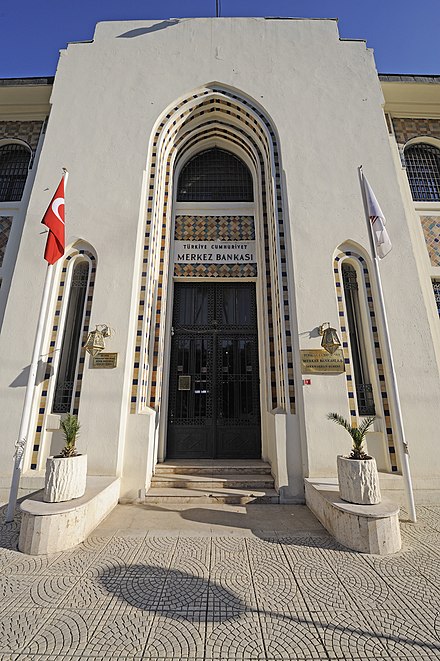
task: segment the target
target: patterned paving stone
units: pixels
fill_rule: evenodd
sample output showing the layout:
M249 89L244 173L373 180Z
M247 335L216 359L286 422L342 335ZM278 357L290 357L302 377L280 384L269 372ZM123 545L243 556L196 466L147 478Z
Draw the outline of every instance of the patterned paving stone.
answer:
M122 657L138 657L142 654L150 634L154 615L141 610L124 607L115 611L111 610L105 614L99 627L90 636L81 653L81 658L88 655L105 654L109 658L118 659Z
M357 658L366 659L388 658L388 651L385 645L380 628L367 619L363 618L359 611L335 611L328 610L324 612L314 613L313 618L327 653L331 659L350 659Z
M165 583L164 588L160 596L160 601L157 607L159 611L186 611L188 610L193 611L206 610L208 599L208 588L209 584L202 576L180 579L173 576L168 577Z
M303 660L315 659L321 661L326 658L326 653L316 627L307 612L286 616L265 615L260 616L262 632L267 658L285 661L293 659Z
M219 613L216 620L208 622L206 640L206 659L224 660L261 659L266 659L266 657L259 619L257 613L244 612L231 617L230 615L226 618Z
M344 587L345 590L349 592L351 600L360 608L364 610L380 608L396 608L396 595L385 580L383 580L373 567L366 562L360 554L352 554L350 558L346 558L342 561L335 561L331 556L327 559L331 567Z
M112 591L109 586L104 584L98 579L90 579L82 577L79 579L75 577L75 584L69 591L65 593L64 598L60 605L64 609L92 609L97 608L102 609L120 602L120 587L119 583L114 581L112 585L114 589Z
M155 617L144 653L143 659L204 659L205 632L206 628L205 623L206 612L193 612L190 617L183 617L181 612L170 612L159 614Z
M169 573L174 575L177 578L203 577L208 580L210 569L210 553L204 553L202 558L197 556L176 554L172 559L169 568Z
M212 566L209 584L209 607L212 609L245 610L251 608L256 608L256 603L251 571L247 563L243 561L237 562L232 562L228 559L217 563Z
M143 564L158 565L167 568L174 554L177 542L177 537L175 538L165 538L163 545L159 538L147 538L141 545L134 559L135 564Z
M403 524L404 550L389 557L361 555L341 547L327 535L320 533L287 535L283 533L224 535L180 535L176 532L154 534L139 532L92 538L72 551L47 557L27 557L9 547L19 528L6 530L0 522L0 661L66 661L118 659L122 661L147 659L200 661L261 659L282 661L307 660L388 661L440 659L440 506L419 507L419 524Z
M41 606L51 608L56 608L64 598L78 581L78 576L57 575L55 576L42 576L33 581L29 588L24 591L18 601L23 602L23 607L29 604L37 606Z
M212 540L211 551L213 560L221 560L232 556L238 559L242 557L245 558L247 555L246 544L246 540L244 537L234 536L228 537L213 537Z
M34 654L30 655L18 654L20 655L9 656L4 658L4 661L80 661L78 659L92 661L109 661L116 658L115 657L107 654L99 654L91 656L82 654L78 655L66 654L58 654L52 655L41 654L36 655ZM118 661L130 661L141 660L141 656L117 656ZM3 659L0 655L0 661L3 661Z
M65 552L61 554L47 566L44 573L53 575L54 574L63 575L67 574L81 576L96 559L96 553L91 550L86 549L80 544L80 548Z
M404 604L411 609L414 604L419 604L432 609L440 609L440 586L438 580L437 575L432 576L432 580L428 580L423 574L423 570L416 565L409 564L406 560L403 562L396 558L382 558L370 556L366 560L375 570L386 583L396 602L396 608Z
M32 576L10 575L6 572L0 576L0 611L7 609L21 610L15 605L20 601L26 601L26 597L22 598L23 593L29 593L32 585L36 579Z
M82 548L96 552L100 552L110 541L108 537L91 536L85 540L82 544Z
M84 649L102 617L101 611L87 610L78 611L70 610L52 610L51 615L45 622L38 633L28 645L22 650L26 654L73 654L80 655Z
M375 614L375 620L376 626L381 632L382 639L392 659L419 659L422 654L427 658L440 659L440 640L435 629L435 621L425 619L423 612L417 615L417 611L404 611L378 610Z
M300 591L306 602L308 608L311 612L318 611L325 609L341 609L354 607L349 592L343 585L336 574L330 567L311 563L292 568L300 589Z
M250 562L257 562L262 558L277 560L279 561L282 556L282 550L277 536L264 539L254 538L249 538L245 540L245 544Z
M7 574L20 574L35 575L39 573L44 573L48 568L59 556L59 554L44 556L27 556L19 552L14 552L9 558L7 565Z
M0 613L0 653L9 654L22 651L25 646L29 643L48 618L53 614L53 610L37 608L33 607L25 610L4 612Z
M181 556L186 555L203 558L207 553L210 554L211 542L211 537L205 535L196 537L186 536L179 537L179 539L175 551L177 555Z
M256 596L257 605L259 612L278 614L285 613L289 613L297 611L304 612L307 608L306 603L301 593L297 583L289 568L279 563L275 565L268 559L261 561L260 565L253 570L252 575L253 584Z

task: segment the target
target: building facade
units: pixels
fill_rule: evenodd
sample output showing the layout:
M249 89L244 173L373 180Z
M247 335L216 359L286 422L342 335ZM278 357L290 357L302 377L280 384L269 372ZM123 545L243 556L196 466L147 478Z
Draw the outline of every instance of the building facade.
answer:
M335 475L336 455L350 450L345 437L325 416L336 410L356 424L366 415L375 415L374 431L368 435L368 451L376 457L385 485L401 490L401 466L383 329L358 170L361 164L387 218L393 249L380 266L415 489L433 493L440 484L440 459L432 451L437 441L436 413L439 401L440 197L440 77L378 75L372 53L362 41L340 40L335 20L223 18L99 23L92 42L70 44L61 54L55 79L4 81L0 88L0 265L2 465L1 487L7 489L45 272L41 219L65 167L70 173L66 197L66 252L55 268L21 486L28 491L41 483L46 457L61 450L60 418L68 411L78 414L81 424L80 449L87 452L90 474L121 477L121 498L136 498L149 486L156 464L167 459L268 460L283 503L303 501L303 477ZM113 330L100 363L84 353L86 335L98 324L107 324ZM342 342L332 361L325 359L319 329L329 323Z

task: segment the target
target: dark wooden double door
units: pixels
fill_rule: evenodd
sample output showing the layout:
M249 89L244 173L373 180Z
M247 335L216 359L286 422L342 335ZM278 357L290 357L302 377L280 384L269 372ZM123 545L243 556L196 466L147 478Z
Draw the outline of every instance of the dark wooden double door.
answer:
M261 458L258 350L255 285L251 283L176 283L174 291L173 326L169 388L169 408L167 450L167 458Z

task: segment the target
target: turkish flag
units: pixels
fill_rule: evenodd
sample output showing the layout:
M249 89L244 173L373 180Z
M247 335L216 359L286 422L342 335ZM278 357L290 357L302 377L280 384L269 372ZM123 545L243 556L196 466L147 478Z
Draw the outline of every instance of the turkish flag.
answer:
M41 222L49 228L49 232L46 244L44 257L48 263L53 265L56 261L64 255L65 245L65 224L64 220L65 202L64 198L65 194L64 181L64 175Z

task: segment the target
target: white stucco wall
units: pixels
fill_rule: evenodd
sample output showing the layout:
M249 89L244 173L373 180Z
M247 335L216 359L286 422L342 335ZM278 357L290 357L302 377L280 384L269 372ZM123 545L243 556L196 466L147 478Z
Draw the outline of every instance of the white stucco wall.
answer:
M440 393L439 376L397 178L381 107L382 97L372 55L363 42L340 41L335 21L221 18L172 21L138 21L97 24L93 43L70 44L61 54L52 97L53 106L30 203L13 281L0 344L2 370L0 410L3 423L0 466L7 466L19 424L23 390L8 387L30 358L45 267L42 258L45 237L40 235L40 220L65 166L70 172L66 206L67 242L82 238L96 249L98 263L91 323L108 323L116 331L107 348L120 353L117 370L85 370L80 410L82 426L81 442L89 455L89 465L94 474L122 474L125 459L126 490L140 487L151 462L151 416L128 414L133 352L139 248L145 192L142 187L149 140L156 121L168 105L213 81L235 88L261 105L271 119L280 139L286 218L290 219L288 267L297 307L292 312L294 343L302 348L319 348L320 339L307 337L309 332L327 320L337 327L338 319L332 260L337 247L348 240L369 246L357 170L361 163L386 215L394 250L382 264L383 282L407 434L412 452L413 473L419 476L440 474L440 459L429 451L436 441L436 406ZM337 454L349 450L343 433L324 418L331 409L349 415L344 376L312 376L312 385L303 388L297 368L298 419L289 423L286 456L292 494L300 490L303 470L313 476L334 473Z

